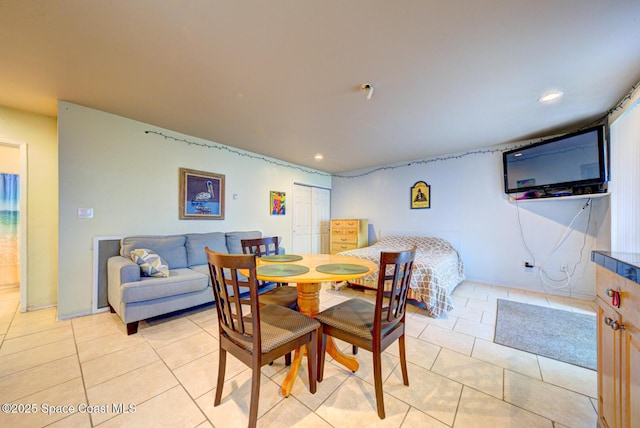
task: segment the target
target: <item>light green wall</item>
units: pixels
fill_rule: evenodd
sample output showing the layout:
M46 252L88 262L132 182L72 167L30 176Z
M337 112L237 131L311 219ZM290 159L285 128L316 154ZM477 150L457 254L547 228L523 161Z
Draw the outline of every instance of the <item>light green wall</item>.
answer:
M267 234L283 236L283 246L291 248L293 223L291 213L284 216L271 216L269 212L269 190L285 191L292 201L293 183L301 183L329 187L332 179L328 175L275 165L264 158L254 159L258 155L242 156L229 150L217 150L191 145L144 132L152 130L190 141L210 145L215 143L176 133L132 120L65 102L58 102L59 145L59 214L60 218L58 316L64 318L91 312L93 291L92 246L94 236L120 236L136 234L172 234L190 232L245 230L260 230ZM226 198L225 220L178 220L179 167L224 174L226 182ZM77 208L94 208L94 219L78 219Z
M12 109L0 106L0 141L27 145L27 271L27 284L20 284L26 288L27 301L25 307L34 308L55 304L57 296L58 262L58 183L57 179L58 173L56 122L55 118Z

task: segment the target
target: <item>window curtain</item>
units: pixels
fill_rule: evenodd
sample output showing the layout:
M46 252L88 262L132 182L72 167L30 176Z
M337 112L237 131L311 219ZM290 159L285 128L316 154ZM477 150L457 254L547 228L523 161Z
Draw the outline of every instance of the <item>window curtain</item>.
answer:
M611 179L609 185L611 204L611 251L640 253L640 101L636 101L620 116L611 124L610 131Z
M19 250L18 246L19 202L19 175L0 173L0 285L19 284Z

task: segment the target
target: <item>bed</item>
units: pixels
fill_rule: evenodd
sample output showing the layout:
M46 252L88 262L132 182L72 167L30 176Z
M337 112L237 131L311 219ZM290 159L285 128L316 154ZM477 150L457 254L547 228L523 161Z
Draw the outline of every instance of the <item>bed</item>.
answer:
M396 251L410 249L415 245L417 250L408 298L425 304L425 308L430 316L435 318L448 311L452 310L451 294L455 287L464 280L464 264L458 252L448 240L438 237L402 236L385 236L372 245L367 247L340 252L339 254L358 257L379 263L381 251ZM349 283L369 288L377 288L378 272L356 280L350 280Z

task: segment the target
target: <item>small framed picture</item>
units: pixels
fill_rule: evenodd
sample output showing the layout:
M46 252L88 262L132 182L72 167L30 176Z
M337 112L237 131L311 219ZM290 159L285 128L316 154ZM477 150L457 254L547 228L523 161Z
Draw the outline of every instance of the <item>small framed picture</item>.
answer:
M270 211L271 215L286 215L286 193L277 191L270 191Z
M423 181L417 181L411 189L411 209L421 209L430 208L430 185Z
M193 170L184 168L180 168L179 210L179 219L224 220L225 182L225 176L220 174Z

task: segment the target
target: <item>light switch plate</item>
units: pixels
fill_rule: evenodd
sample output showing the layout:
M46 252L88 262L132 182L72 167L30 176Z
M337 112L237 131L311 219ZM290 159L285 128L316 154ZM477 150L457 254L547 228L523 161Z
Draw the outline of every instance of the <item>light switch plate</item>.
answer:
M84 219L88 219L93 218L94 213L94 209L92 208L78 208L77 212L78 218Z

